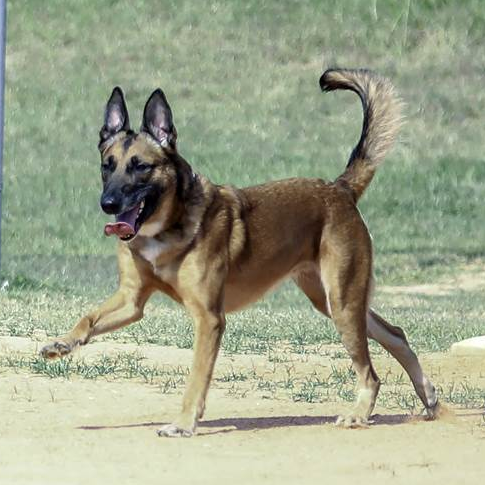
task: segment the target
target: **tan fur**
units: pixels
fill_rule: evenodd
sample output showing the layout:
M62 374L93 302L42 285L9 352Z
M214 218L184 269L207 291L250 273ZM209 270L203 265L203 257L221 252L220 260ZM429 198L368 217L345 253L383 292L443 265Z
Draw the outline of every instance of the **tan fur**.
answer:
M174 149L155 144L147 135L140 134L126 152L123 147L123 134L102 146L103 158L113 154L119 162L114 176L122 177L128 160L135 154L158 165L150 177L163 187L164 194L157 210L142 226L138 235L128 243L120 242L118 248L120 287L117 293L102 306L82 319L68 334L45 347L41 353L50 358L67 354L77 345L83 345L95 336L121 327L141 318L146 301L154 291L162 291L186 307L194 319L195 336L194 361L179 418L172 424L161 428L160 434L166 436L189 436L194 433L205 408L205 400L225 325L225 314L239 309L255 301L286 278L292 278L318 309L333 319L358 374L358 395L355 410L337 421L347 427L365 426L374 406L380 383L370 361L367 335L379 341L404 366L430 415L438 407L434 389L422 372L418 360L409 347L402 331L390 325L367 307L372 283L372 248L369 233L355 204L372 177L376 167L392 144L399 122L398 102L389 83L364 71L332 70L322 75L322 89L354 89L363 100L365 120L362 137L351 158L347 169L335 183L327 183L319 179L289 179L241 189L213 184L203 176L193 174L190 167ZM177 177L183 188L182 195L176 193Z
M336 182L346 182L354 192L355 200L359 199L372 179L376 169L392 146L402 122L401 112L402 106L400 99L396 96L394 88L389 81L366 70L339 70L329 69L321 76L320 83L322 90L327 91L338 89L351 90L358 94L361 100L364 112L364 123L361 138L352 153L345 172L338 178Z

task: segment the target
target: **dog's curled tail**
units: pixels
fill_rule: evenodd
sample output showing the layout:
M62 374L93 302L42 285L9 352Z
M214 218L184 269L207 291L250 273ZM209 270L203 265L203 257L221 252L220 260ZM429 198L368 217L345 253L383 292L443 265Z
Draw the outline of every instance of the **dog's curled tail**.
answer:
M393 145L402 121L401 112L402 104L390 82L366 70L329 69L320 77L320 86L323 91L331 91L339 89L353 91L358 94L362 102L364 117L360 140L353 150L345 171L336 181L348 184L353 192L356 201L360 198L371 181L378 166Z

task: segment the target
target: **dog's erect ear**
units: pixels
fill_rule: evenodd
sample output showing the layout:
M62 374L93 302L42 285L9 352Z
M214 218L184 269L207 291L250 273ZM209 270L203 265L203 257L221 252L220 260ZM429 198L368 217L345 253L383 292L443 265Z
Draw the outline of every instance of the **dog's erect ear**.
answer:
M173 123L172 112L170 107L162 90L157 88L151 95L145 105L141 130L151 135L154 139L158 141L162 147L175 149L176 145L177 132Z
M130 129L129 122L129 117L123 93L120 87L115 87L107 104L105 109L104 124L100 132L100 140L102 142L121 131L127 131Z

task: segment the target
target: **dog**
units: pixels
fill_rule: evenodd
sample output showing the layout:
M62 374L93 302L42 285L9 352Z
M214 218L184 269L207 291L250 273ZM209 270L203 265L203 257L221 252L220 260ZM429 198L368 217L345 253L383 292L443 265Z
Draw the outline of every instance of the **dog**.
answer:
M185 307L193 318L195 338L193 363L178 418L158 431L159 436L188 437L193 435L204 412L207 394L225 326L225 314L239 309L257 300L283 280L291 278L320 312L333 320L358 376L356 404L351 413L338 417L337 424L347 428L367 427L374 407L380 384L369 355L368 337L377 341L398 360L408 374L429 416L435 417L439 406L435 387L425 375L402 330L390 324L369 307L372 284L372 252L371 237L357 207L357 203L395 139L401 123L401 103L389 81L367 70L329 69L319 78L322 91L351 90L361 98L364 116L361 136L351 155L345 170L333 183L317 178L293 178L240 189L227 185L215 185L202 175L195 173L177 149L177 132L173 122L172 111L162 90L156 89L146 102L140 132L132 132L123 91L115 87L107 104L99 144L103 190L100 202L103 212L115 216L115 221L105 225L105 234L118 236L119 290L99 308L85 315L70 332L45 346L40 353L46 358L62 357L98 335L118 329L142 318L145 304L153 292L161 291Z

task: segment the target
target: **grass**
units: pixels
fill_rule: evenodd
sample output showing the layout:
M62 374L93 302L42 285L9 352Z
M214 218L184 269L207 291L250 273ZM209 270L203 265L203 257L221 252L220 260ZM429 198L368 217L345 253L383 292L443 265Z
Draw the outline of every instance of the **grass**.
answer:
M112 292L116 284L115 242L101 234L106 217L99 211L100 179L96 144L104 105L114 84L125 88L133 126L137 127L145 100L155 87L162 86L172 105L182 153L197 170L216 182L243 186L291 176L320 176L331 180L340 174L361 127L361 109L355 96L348 93L321 95L317 81L325 65L369 67L392 79L406 104L406 123L399 141L359 205L374 238L376 286L452 281L463 268L485 266L483 210L485 195L485 163L482 146L485 104L482 82L485 71L485 4L479 0L445 0L362 2L357 0L236 2L155 1L18 0L8 3L8 26L2 260L0 283L0 335L30 336L39 328L54 336L69 329L77 318ZM318 353L323 345L340 341L334 327L315 313L293 286L284 284L281 290L249 310L230 317L223 343L224 352L265 354L284 364L283 347L300 354ZM375 305L389 320L405 329L414 348L421 352L446 350L456 340L485 333L483 291L478 289L441 296L400 296L377 292ZM161 296L149 304L146 319L106 338L191 348L192 328L186 314ZM291 378L285 384L295 397L301 393L303 400L324 399L326 390L317 380L291 385ZM126 363L110 363L121 377L130 371ZM236 395L243 378L226 376ZM74 370L60 363L58 372L90 373L89 368ZM32 370L32 363L18 364ZM351 397L343 387L342 398Z
M166 366L162 367L144 364L143 357L136 354L125 354L121 353L114 356L104 355L93 361L78 360L71 357L54 361L48 361L37 355L29 356L18 354L5 355L0 357L0 366L8 368L25 369L35 374L43 375L52 378L70 378L74 376L79 376L85 379L94 379L112 376L125 379L140 378L152 385L156 379L159 386L165 392L171 388L176 388L178 384L185 384L185 379L189 372L188 368L180 366Z
M153 87L162 86L172 104L179 134L181 151L196 169L217 182L242 186L290 176L321 176L332 179L342 171L347 157L359 134L361 114L358 100L349 93L321 95L317 82L324 65L361 66L372 68L393 79L407 105L407 123L400 142L383 167L360 206L375 239L377 277L384 282L422 280L484 254L485 229L481 222L485 183L481 122L485 97L480 87L485 57L482 35L485 24L485 6L478 0L463 2L444 0L363 3L355 0L319 2L212 2L209 9L193 1L137 2L54 0L45 5L32 0L19 0L8 4L8 28L5 151L3 274L10 278L21 277L58 284L78 293L108 291L116 281L113 261L114 241L101 235L105 219L98 207L100 180L96 145L104 104L113 85L121 84L126 90L133 123L136 127L143 104Z
M263 398L277 399L286 398L296 402L315 403L345 401L354 403L355 395L356 374L350 365L331 366L329 372L314 371L305 375L288 363L273 367L272 371L251 369L231 368L224 370L215 377L213 386L225 388L228 395L239 398L245 398L251 393L257 393ZM103 355L88 360L70 357L55 361L47 361L36 355L14 354L0 356L0 369L13 369L17 372L23 371L52 378L67 378L80 377L84 379L136 379L155 386L162 393L182 392L190 369L182 365L175 366L159 365L146 363L141 355L134 353L121 353L113 355ZM422 406L407 378L402 374L389 371L381 377L382 387L378 397L378 404L387 408L404 410L414 414L420 411ZM443 401L462 408L480 408L485 406L485 390L467 381L459 381L451 380L438 387L439 395Z
M234 315L228 315L228 322L222 345L225 352L239 354L244 353L267 354L274 360L283 359L284 355L275 352L283 345L291 352L302 353L319 353L322 345L339 342L340 338L332 322L314 311L311 306L297 295L294 299L294 305L277 306L279 297L275 296L259 305ZM415 295L404 297L400 295L377 295L374 306L391 322L404 328L412 346L419 351L445 351L456 341L485 333L485 322L483 318L483 290L476 291L460 292L456 297ZM55 298L43 291L32 292L10 290L0 294L0 335L15 336L32 336L39 330L52 337L64 333L70 329L73 322L95 303L88 298L57 294ZM112 340L175 346L181 348L191 348L193 344L192 324L188 315L179 308L169 306L164 299L148 304L144 319L105 337ZM347 357L347 353L337 352L335 358ZM283 293L290 296L293 289L287 288ZM371 344L374 351L380 351L376 344Z

